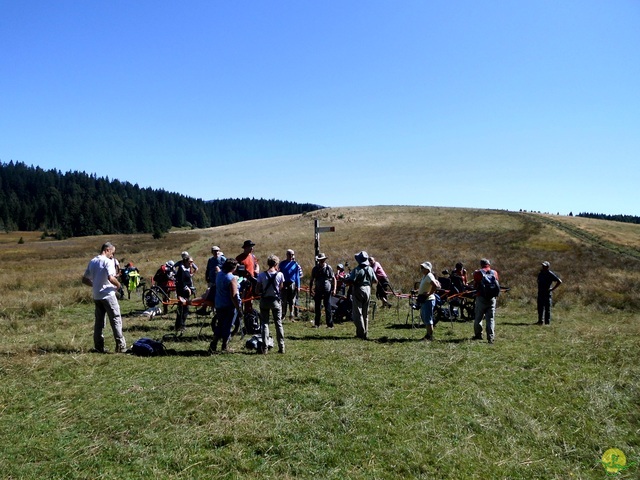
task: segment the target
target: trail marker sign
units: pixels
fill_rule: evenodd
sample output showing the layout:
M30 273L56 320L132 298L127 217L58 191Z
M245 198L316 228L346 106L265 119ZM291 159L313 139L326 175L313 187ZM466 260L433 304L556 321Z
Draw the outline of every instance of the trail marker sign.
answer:
M319 257L320 251L320 233L329 232L335 232L335 227L331 226L319 227L319 221L315 219L314 224L315 248L315 258Z

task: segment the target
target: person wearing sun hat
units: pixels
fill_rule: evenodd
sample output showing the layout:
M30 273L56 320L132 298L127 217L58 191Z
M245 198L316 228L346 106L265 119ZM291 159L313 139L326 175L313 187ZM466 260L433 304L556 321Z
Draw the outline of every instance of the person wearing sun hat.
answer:
M377 282L375 273L369 263L369 257L366 251L361 251L355 255L355 259L358 263L357 267L353 269L345 280L347 284L352 285L352 319L356 328L356 336L364 340L368 340L368 312L371 295L371 286Z
M562 280L552 271L550 269L550 263L547 261L543 261L541 265L541 269L538 275L537 280L538 289L537 300L538 321L536 325L543 325L543 320L544 318L544 324L550 325L551 318L552 296L552 292L562 284Z
M440 283L435 277L432 272L433 268L430 262L426 261L420 264L420 270L423 274L418 291L418 300L420 304L420 316L426 328L426 333L424 340L429 341L433 341L434 321L433 317L436 300L435 295L436 290L440 287Z
M324 305L327 328L333 328L333 322L330 299L331 295L335 295L336 289L336 283L333 271L330 265L326 262L327 257L324 253L320 253L316 258L317 264L312 268L311 275L309 293L314 300L315 311L314 324L314 328L320 328L320 322L323 303Z

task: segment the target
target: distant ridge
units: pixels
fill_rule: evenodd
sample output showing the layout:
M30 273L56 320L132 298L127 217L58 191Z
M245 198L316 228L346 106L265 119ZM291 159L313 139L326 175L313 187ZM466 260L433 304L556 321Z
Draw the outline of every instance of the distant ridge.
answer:
M323 208L315 204L301 204L282 200L246 198L214 200L206 201L163 190L144 188L124 182L76 171L63 173L57 170L45 170L18 162L0 163L0 230L43 231L58 238L108 234L153 233L157 238L172 228L202 228L218 226L248 220L303 213Z
M640 224L640 216L626 215L622 214L612 215L592 213L580 213L575 216L581 217L590 218L628 223Z

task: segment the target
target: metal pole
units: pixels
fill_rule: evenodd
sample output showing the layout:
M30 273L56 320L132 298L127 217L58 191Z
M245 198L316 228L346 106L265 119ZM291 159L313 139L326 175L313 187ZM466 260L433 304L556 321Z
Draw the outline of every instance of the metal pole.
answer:
M316 219L314 222L314 226L315 246L315 255L314 259L315 259L319 256L320 252L319 229L319 220ZM314 261L317 265L317 260Z

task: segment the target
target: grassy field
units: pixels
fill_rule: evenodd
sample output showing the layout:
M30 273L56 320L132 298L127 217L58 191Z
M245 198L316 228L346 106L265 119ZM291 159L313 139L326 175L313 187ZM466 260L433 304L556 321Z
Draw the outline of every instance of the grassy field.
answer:
M39 235L20 233L0 235L0 413L0 478L296 478L599 479L608 477L600 461L607 448L621 448L630 464L640 461L640 263L634 255L640 242L640 228L620 228L613 222L497 211L408 207L331 208L310 214L249 222L212 229L174 232L157 241L148 236L96 237L57 242L39 240ZM430 259L438 272L460 260L472 271L481 257L489 257L511 290L499 300L495 345L471 341L472 323L458 322L437 325L434 343L421 342L425 330L413 327L407 299L397 299L393 309L376 309L368 342L355 339L355 326L346 322L333 329L312 329L306 312L298 323L285 323L287 354L262 356L249 353L235 338L233 355L207 355L211 332L204 318L190 317L186 334L178 341L167 337L168 356L154 358L92 354L92 310L89 289L79 284L83 270L105 239L116 243L116 257L134 262L147 277L162 263L188 249L202 269L197 279L203 289L203 271L211 244L219 244L228 256L236 256L245 237L255 241L259 259L294 247L308 277L313 258L313 219L336 227L336 233L321 234L321 248L334 266L364 248L381 261L397 291L407 292L419 277L417 264ZM540 328L535 323L535 278L541 260L549 260L565 282L557 293L552 327ZM143 318L139 293L121 302L128 343L142 336L163 338L174 321L173 315ZM640 478L640 465L631 465L615 478Z

